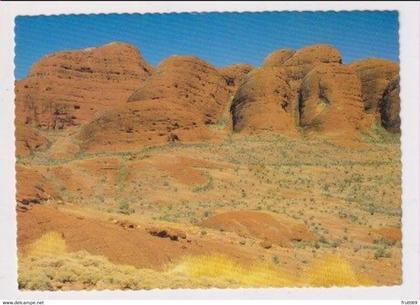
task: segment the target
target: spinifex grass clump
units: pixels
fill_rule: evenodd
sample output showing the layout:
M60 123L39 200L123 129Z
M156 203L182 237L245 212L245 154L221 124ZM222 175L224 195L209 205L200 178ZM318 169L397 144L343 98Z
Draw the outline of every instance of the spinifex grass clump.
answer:
M267 264L262 263L246 265L235 260L225 255L215 254L214 255L192 256L185 258L172 270L173 273L186 274L190 278L192 283L196 280L204 281L204 279L208 280L211 286L222 287L280 287L296 285L296 279L291 275L277 267Z
M28 247L28 255L31 256L57 255L66 253L66 244L64 239L60 233L52 231L47 233L43 235Z
M340 286L356 286L369 285L370 281L366 278L355 273L349 263L344 259L337 255L329 255L318 260L313 263L304 271L304 275L302 281L309 286L323 287Z

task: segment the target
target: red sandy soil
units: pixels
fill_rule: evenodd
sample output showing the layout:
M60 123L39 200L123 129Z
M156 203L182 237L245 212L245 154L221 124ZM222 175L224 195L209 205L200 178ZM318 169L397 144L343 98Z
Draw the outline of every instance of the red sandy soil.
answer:
M311 241L315 240L315 236L308 230L304 224L295 223L289 220L283 220L281 221L266 213L253 211L235 211L218 214L204 221L201 225L205 227L209 227L215 229L234 232L243 237L255 237L268 242L277 244L281 246L289 246L294 241Z
M185 255L209 254L215 252L222 253L243 260L250 260L251 255L237 246L210 239L202 240L196 235L185 234L186 239L180 238L177 241L152 235L149 227L143 227L128 221L104 220L62 212L54 207L39 205L33 205L26 211L18 211L17 215L18 227L18 247L21 249L37 239L47 232L53 231L62 234L70 251L85 250L92 254L105 256L115 263L132 265L141 268L161 268ZM172 229L164 227L168 232Z

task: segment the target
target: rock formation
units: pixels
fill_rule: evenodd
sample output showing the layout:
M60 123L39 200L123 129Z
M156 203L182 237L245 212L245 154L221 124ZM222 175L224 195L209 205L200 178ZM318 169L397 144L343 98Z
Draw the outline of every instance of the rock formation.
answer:
M291 49L278 49L268 55L265 59L262 65L262 67L279 67L283 66L283 64L295 54L295 51Z
M129 97L128 102L140 102L152 100L163 105L166 103L173 103L186 106L186 112L189 109L198 109L202 114L202 118L196 118L207 124L215 123L217 119L221 116L226 107L228 100L228 91L226 87L226 83L224 79L217 70L204 61L192 56L172 56L165 60L157 67L156 74L146 82L133 94Z
M354 70L361 80L362 86L362 96L364 104L364 108L367 113L378 113L380 100L382 99L384 92L390 81L394 79L398 74L399 69L397 64L383 59L362 59L364 60L357 61L350 64L350 68Z
M279 49L268 55L261 68L255 70L248 74L245 80L236 92L233 100L231 109L233 121L233 130L237 132L254 132L273 131L288 135L296 134L296 127L302 127L304 131L310 131L313 135L320 131L324 135L337 135L341 134L347 137L356 138L358 133L364 129L371 127L373 121L379 119L387 130L398 133L399 127L399 96L398 65L389 61L376 59L361 60L350 65L343 65L341 56L338 50L328 45L312 45L295 51L288 49Z
M231 65L218 69L219 73L223 76L225 80L231 95L234 94L239 87L244 81L247 75L253 68L251 65L245 64L233 64L235 65Z
M299 116L300 108L299 99L302 81L307 74L313 69L319 65L332 64L337 65L341 65L341 55L336 49L328 45L313 45L301 49L295 52L289 49L279 49L268 55L261 68L250 73L244 83L237 91L233 101L231 109L233 120L233 125L234 131L254 132L267 131L274 131L289 135L293 135L297 134L296 126L300 126Z
M81 50L54 53L46 56L34 64L27 77L16 84L16 110L17 124L23 124L46 129L61 129L82 124L87 122L97 115L125 101L140 84L152 74L152 68L143 59L137 49L130 45L121 43L111 43L100 47Z
M247 133L272 132L297 137L299 129L313 134L350 136L353 140L357 133L370 126L374 116L389 132L399 132L399 88L398 65L385 60L369 59L343 66L340 52L330 45L312 45L298 50L280 49L269 54L260 68L254 69L245 63L216 69L204 61L192 56L172 56L164 60L154 69L144 61L137 49L125 43L112 43L96 48L55 53L46 56L34 64L27 78L16 82L16 151L18 156L26 156L34 151L49 147L50 143L40 130L61 129L78 126L76 140L53 143L54 148L61 143L68 145L57 156L72 156L81 150L98 151L136 149L144 146L178 142L190 142L220 139L226 136L230 131Z
M350 64L350 68L354 70L361 80L362 88L362 96L364 104L364 109L367 115L369 125L380 124L387 130L391 132L399 132L400 128L400 118L399 113L400 109L399 86L399 68L398 64L382 59L371 58L357 61Z
M299 125L310 130L331 134L344 134L348 137L356 132L360 127L360 123L363 117L363 104L361 94L361 86L359 78L351 69L344 65L336 64L322 64L317 66L308 73L303 80L300 88L299 105Z
M287 60L283 64L286 69L288 79L291 84L293 88L298 88L301 80L306 76L306 74L316 66L323 63L341 64L342 60L340 53L337 49L329 45L313 45L300 49L295 53Z
M84 147L91 150L132 148L146 145L180 141L197 141L208 140L215 137L215 131L213 127L226 117L229 100L229 91L224 77L214 68L205 62L197 58L189 56L172 56L159 64L153 76L149 79L135 92L129 97L127 103L117 110L105 114L89 124L82 130L81 137ZM102 144L108 146L101 148Z
M286 134L292 134L296 132L294 119L295 113L295 105L292 91L287 81L284 69L276 67L265 67L256 69L249 73L245 81L237 91L232 103L231 109L233 124L233 130L237 132L242 132L253 133L263 131L274 131Z

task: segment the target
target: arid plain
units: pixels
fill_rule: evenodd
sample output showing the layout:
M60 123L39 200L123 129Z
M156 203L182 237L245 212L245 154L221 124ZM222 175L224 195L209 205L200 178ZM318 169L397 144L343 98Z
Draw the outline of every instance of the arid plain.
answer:
M171 56L155 67L148 64L135 47L124 43L114 42L94 48L50 54L35 63L26 78L16 82L16 153L19 284L20 289L47 290L186 288L218 287L223 288L252 287L361 286L397 285L401 283L401 194L399 69L397 63L370 58L343 65L339 50L329 45L311 45L298 50L280 49L268 54L260 68L242 64L216 68L194 56Z

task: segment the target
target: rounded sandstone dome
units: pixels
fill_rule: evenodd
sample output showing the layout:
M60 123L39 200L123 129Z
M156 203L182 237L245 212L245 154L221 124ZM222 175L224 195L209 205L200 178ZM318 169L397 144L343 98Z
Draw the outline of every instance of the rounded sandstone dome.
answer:
M279 49L269 54L265 59L262 65L264 67L274 67L283 65L283 64L295 54L295 51L293 49L289 49L285 48L287 49Z
M319 63L342 63L342 58L340 52L334 47L330 45L324 44L317 44L313 45L299 49L293 56L284 63L287 66L291 66L308 64Z

